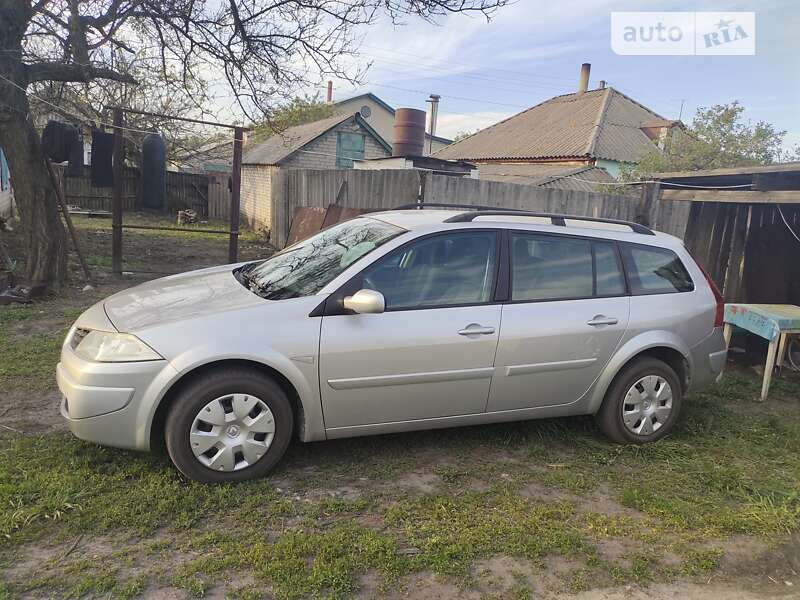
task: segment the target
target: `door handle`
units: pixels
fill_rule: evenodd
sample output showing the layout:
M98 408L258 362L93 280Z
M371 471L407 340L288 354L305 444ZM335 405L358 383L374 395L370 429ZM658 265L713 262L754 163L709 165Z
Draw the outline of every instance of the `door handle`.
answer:
M465 328L458 331L458 334L463 336L480 335L489 335L494 334L496 328L492 327L485 327L475 323L473 323L466 326Z
M594 318L587 322L588 325L593 326L610 325L614 325L618 323L618 319L611 317L606 317L603 315L596 315Z

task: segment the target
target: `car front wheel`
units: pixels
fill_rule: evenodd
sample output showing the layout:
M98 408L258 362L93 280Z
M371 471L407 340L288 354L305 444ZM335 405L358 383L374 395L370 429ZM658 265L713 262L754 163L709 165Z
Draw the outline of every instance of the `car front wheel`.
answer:
M270 378L254 370L236 368L215 370L199 376L180 390L166 419L165 432L167 451L173 463L186 476L197 481L213 483L237 482L264 476L277 464L287 449L293 429L293 416L290 403L284 391Z
M682 402L682 391L679 379L674 370L667 364L657 359L648 357L636 360L626 367L615 379L608 391L596 419L600 430L614 442L641 444L655 441L667 435L674 426L679 414Z

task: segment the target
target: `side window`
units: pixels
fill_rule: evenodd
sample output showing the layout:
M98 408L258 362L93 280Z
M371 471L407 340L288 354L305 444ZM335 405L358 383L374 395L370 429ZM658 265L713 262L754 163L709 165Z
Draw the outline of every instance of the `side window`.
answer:
M552 300L587 297L594 296L594 287L591 243L587 240L531 234L511 234L512 263L511 272L512 293L510 298L514 301Z
M492 299L497 261L497 240L495 232L470 232L433 236L392 252L368 269L363 276L363 287L380 291L385 297L387 310L405 309L486 303Z
M693 291L694 285L690 276L678 257L673 251L666 249L633 244L621 244L622 254L631 289L633 295L672 293Z
M624 278L615 247L614 243L606 242L594 242L596 282L596 294L599 296L607 296L624 295L626 291Z
M337 132L337 139L336 164L338 168L353 168L353 160L359 160L364 158L365 152L365 136L359 133Z

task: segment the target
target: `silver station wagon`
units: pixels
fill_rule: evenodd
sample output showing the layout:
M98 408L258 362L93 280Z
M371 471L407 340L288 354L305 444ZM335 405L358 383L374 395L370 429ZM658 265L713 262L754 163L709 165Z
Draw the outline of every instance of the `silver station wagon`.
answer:
M207 482L239 481L267 474L283 455L293 435L306 442L354 436L572 415L595 415L600 430L616 443L655 442L674 427L685 393L715 379L722 369L727 355L722 332L722 298L679 239L627 222L436 204L433 209L410 206L341 222L262 261L209 268L151 281L116 294L88 309L73 325L64 343L56 374L63 399L61 411L75 436L101 444L143 450L164 446L177 468L189 478Z

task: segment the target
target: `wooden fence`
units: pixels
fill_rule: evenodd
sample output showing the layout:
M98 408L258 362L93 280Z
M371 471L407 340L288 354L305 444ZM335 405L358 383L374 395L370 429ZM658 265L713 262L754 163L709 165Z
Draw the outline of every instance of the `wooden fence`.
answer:
M714 201L689 202L676 200L661 202L690 205L689 223L684 243L722 291L726 301L731 302L800 304L800 244L789 230L800 231L800 207L796 204L754 204Z
M230 210L221 208L223 201L221 192L217 191L216 187L224 187L227 204L231 203L226 181L224 186L220 185L212 188L211 182L214 176L223 174L190 173L166 171L166 201L165 212L171 214L180 209L190 208L196 210L203 217L227 219ZM103 210L110 211L113 191L111 187L105 188L94 187L91 182L90 167L84 165L82 174L77 177L65 177L65 167L58 165L54 166L64 188L67 203L88 210ZM126 166L124 170L122 193L123 210L135 210L142 208L141 195L141 173L138 168Z
M285 243L295 211L298 207L311 206L323 207L334 202L346 207L361 208L388 209L402 204L413 203L421 196L425 202L442 202L510 208L647 222L651 227L680 237L684 235L690 207L688 203L655 203L645 209L639 197L544 188L535 186L477 180L434 174L413 170L343 170L276 169L271 179L271 234L273 242L280 248Z
M66 168L61 165L53 165L62 183L67 204L80 207L85 210L111 210L112 188L96 187L92 185L89 166L84 166L81 175L76 177L70 177L65 174ZM139 170L132 167L124 167L122 201L124 210L132 210L138 207L137 200L140 194L139 185Z
M230 186L231 172L208 172L208 200L207 202L209 219L218 219L228 221L230 216L231 191Z

